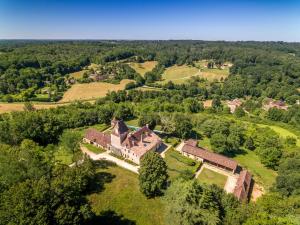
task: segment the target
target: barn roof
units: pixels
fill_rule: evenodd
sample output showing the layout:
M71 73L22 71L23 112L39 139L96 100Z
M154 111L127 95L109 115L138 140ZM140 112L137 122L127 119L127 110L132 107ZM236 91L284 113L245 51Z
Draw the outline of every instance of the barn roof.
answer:
M86 130L85 138L98 144L102 146L106 146L111 143L110 135L100 132L93 128Z
M242 170L240 174L238 179L237 182L236 186L234 190L234 195L240 200L246 200L248 197L250 189L251 182L252 180L252 175L246 170Z
M229 158L219 154L211 152L203 148L196 147L188 144L185 144L182 149L183 152L199 157L205 160L219 165L230 169L235 171L238 165L237 162Z

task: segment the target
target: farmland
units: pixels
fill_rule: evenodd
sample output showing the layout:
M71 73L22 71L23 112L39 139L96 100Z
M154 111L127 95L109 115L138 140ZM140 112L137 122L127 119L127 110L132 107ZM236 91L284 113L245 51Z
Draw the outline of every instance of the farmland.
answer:
M175 65L166 69L162 76L163 81L160 82L162 83L166 83L169 81L171 81L177 84L180 84L185 82L190 78L193 76L199 75L199 69L196 68L196 67L185 65L179 66Z
M93 99L101 97L103 97L110 91L115 91L122 90L124 89L126 84L130 82L130 80L123 80L118 84L114 84L102 82L97 82L81 84L74 84L64 95L60 102L68 102L76 100L84 100Z
M143 76L147 72L152 71L153 68L157 65L157 61L146 61L142 63L140 63L132 62L127 64L132 68L138 73Z
M16 111L23 111L24 109L24 103L0 103L0 113L4 113ZM34 108L37 109L46 109L56 107L63 104L53 104L42 103L38 104L34 104Z
M210 69L206 67L207 61L208 60L202 60L195 63L196 67L200 69L200 74L199 72L200 77L207 79L208 81L219 80L223 79L227 77L228 77L229 73L229 69L231 65L231 64L228 63L228 66L224 67L225 68L220 68L220 69L215 67Z

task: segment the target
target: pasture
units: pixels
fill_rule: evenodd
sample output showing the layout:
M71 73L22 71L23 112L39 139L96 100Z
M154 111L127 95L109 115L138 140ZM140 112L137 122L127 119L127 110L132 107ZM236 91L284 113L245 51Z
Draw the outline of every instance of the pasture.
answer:
M24 109L24 103L20 103L22 102L18 103L0 103L0 114L2 113L6 113L16 111L23 111ZM63 104L52 104L43 103L39 104L34 104L34 108L37 109L46 109L56 107Z
M90 83L76 84L72 85L70 89L69 89L64 93L63 98L59 101L62 102L68 102L76 100L83 100L94 99L102 97L105 97L108 92L110 91L114 91L123 90L125 87L127 83L131 82L131 80L121 80L120 84L114 84L103 82L94 82Z
M78 71L76 72L70 73L70 78L78 79L82 78L84 73L89 71L87 70L80 70L82 71Z
M155 66L156 66L158 62L156 61L146 61L142 63L131 62L127 64L132 68L138 73L143 76L144 76L145 73L148 72L152 71Z
M164 81L158 81L161 83L166 83L170 81L174 82L176 84L181 84L185 82L190 78L193 76L198 76L199 74L199 69L196 68L196 67L185 65L177 66L179 65L173 65L175 66L168 67L165 71L162 76L162 80Z
M233 65L229 63L228 63L226 67L220 68L220 69L215 67L210 69L206 67L207 63L207 60L200 60L202 61L195 62L196 67L200 69L199 77L200 75L200 77L209 80L207 81L212 81L216 80L220 81L221 79L225 79L229 74L229 68Z

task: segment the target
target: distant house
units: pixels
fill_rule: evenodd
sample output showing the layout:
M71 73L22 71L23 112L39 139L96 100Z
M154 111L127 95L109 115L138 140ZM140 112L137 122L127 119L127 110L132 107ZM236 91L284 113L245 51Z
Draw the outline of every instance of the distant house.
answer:
M114 119L111 123L112 127L112 131L111 134L107 134L97 131L93 129L87 131L83 140L87 142L103 148L115 154L123 157L132 161L138 165L142 156L149 151L155 151L162 145L162 141L153 131L149 129L147 125L141 128L136 131L131 132L123 121Z
M283 110L287 110L288 108L288 107L284 101L278 100L276 101L272 99L267 99L263 105L263 109L267 111L272 108L275 108Z
M226 101L227 106L230 108L230 112L233 113L235 112L236 108L241 106L242 104L242 102L238 99L234 99L230 101Z
M252 175L246 170L242 170L244 171L241 171L237 181L237 183L233 193L239 200L243 201L248 199L249 197L252 181Z
M189 141L186 141L181 149L181 153L184 155L199 161L206 162L219 168L224 169L233 173L235 173L238 167L238 166L237 162L229 158L219 154L211 152L203 148L196 147L197 143L191 140L187 140Z

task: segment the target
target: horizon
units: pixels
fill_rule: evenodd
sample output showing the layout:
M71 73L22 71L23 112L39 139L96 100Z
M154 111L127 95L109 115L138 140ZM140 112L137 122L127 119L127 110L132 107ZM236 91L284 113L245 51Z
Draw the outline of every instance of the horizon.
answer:
M300 23L300 16L298 12L300 8L300 2L292 0L288 1L279 0L275 1L266 0L260 1L239 1L235 0L219 1L199 1L189 0L184 2L167 0L163 1L151 1L140 2L136 0L126 1L115 0L108 2L89 0L85 1L55 0L44 2L45 1L30 0L25 2L20 0L1 0L0 5L0 40L128 40L169 40L234 41L282 42L300 42L300 32L298 28Z

